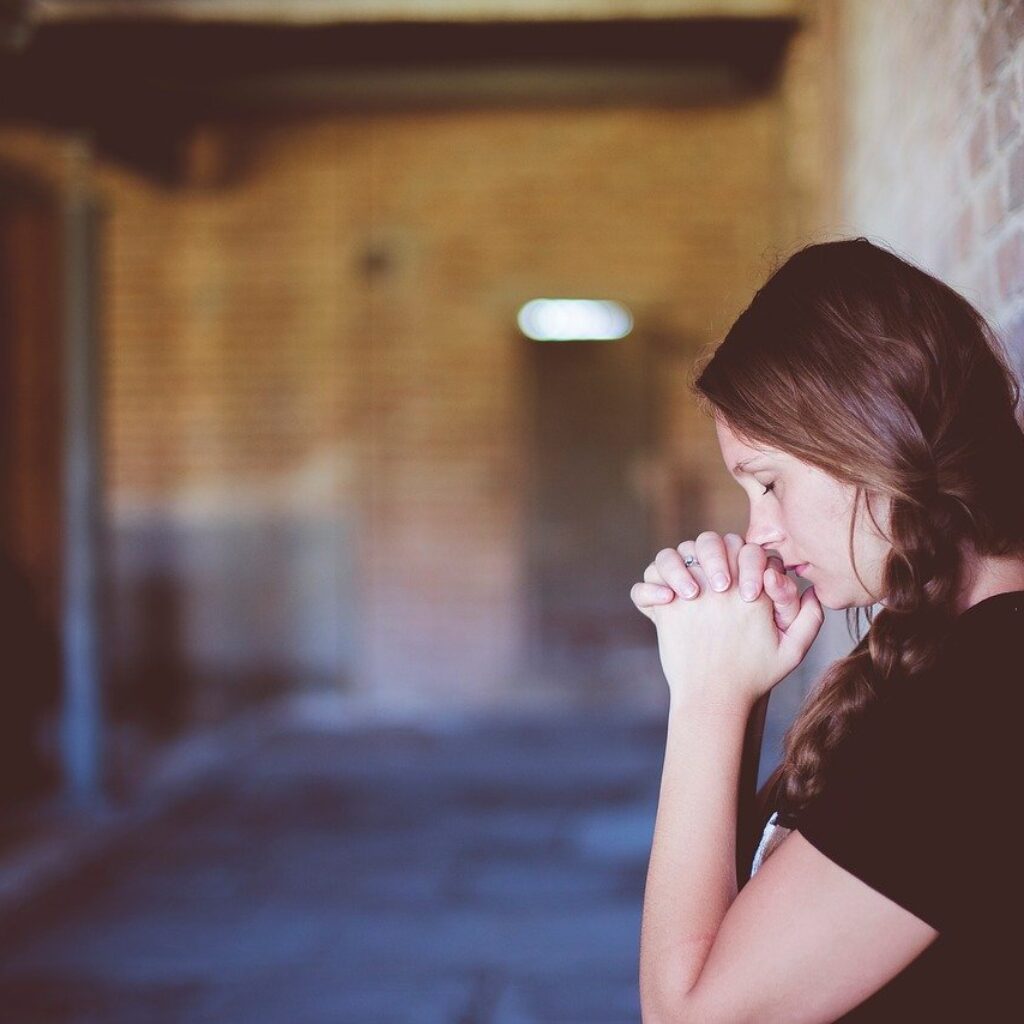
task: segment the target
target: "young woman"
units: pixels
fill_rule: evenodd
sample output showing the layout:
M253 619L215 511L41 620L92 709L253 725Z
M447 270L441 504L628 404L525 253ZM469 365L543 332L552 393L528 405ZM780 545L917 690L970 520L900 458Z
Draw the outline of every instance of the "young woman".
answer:
M645 894L640 942L640 991L644 1023L981 1022L1024 1019L1018 981L1022 906L1015 817L1022 774L1017 745L1024 718L1024 432L1017 412L1020 390L1000 341L976 309L948 286L884 248L858 237L807 246L777 268L714 351L699 360L690 386L715 422L724 463L751 501L746 538L709 532L658 553L630 597L654 623L670 696L666 751ZM741 749L752 710L803 658L822 625L825 608L847 609L848 629L865 607L869 631L820 678L787 733L783 760L760 793L762 838L748 878L737 879L735 856ZM810 581L802 594L787 569Z

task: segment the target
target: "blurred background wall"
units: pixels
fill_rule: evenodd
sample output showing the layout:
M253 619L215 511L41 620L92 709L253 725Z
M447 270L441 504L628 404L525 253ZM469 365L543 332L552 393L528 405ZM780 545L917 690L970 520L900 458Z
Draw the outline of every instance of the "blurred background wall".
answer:
M34 627L12 627L36 661L6 687L12 732L31 737L41 786L53 785L60 729L93 755L109 778L130 773L140 751L185 728L225 718L266 695L310 691L344 694L386 706L485 705L546 701L659 704L665 697L652 629L628 598L654 552L708 529L745 531L747 502L722 465L712 427L691 405L682 383L698 351L721 337L777 261L802 244L840 234L870 234L947 279L994 319L1024 367L1024 150L1020 3L775 0L296 3L5 3L0 110L0 247L4 260L4 542L12 588L29 587ZM528 299L547 296L613 298L630 308L635 329L619 342L536 343L519 332L515 314ZM764 767L774 761L779 735L822 666L852 646L842 613L833 613L808 662L772 695ZM68 529L97 539L72 601L65 586ZM68 402L95 441L69 460ZM68 367L76 358L91 366L69 399ZM57 684L79 666L77 690Z

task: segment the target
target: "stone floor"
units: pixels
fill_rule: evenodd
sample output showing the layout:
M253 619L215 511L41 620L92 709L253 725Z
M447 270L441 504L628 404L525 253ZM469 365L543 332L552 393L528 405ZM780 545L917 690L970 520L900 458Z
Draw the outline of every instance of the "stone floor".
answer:
M640 915L664 746L664 714L587 711L415 722L370 722L348 729L312 714L274 718L257 743L222 761L161 814L121 838L99 860L50 890L9 923L0 939L0 1019L6 1023L115 1024L535 1024L625 1024L640 1021L637 982Z

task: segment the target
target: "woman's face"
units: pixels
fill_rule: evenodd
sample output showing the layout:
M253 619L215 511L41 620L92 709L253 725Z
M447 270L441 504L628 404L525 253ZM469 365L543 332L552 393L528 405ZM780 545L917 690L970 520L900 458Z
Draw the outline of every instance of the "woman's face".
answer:
M806 564L799 574L813 583L821 605L834 609L875 604L881 597L882 568L891 544L874 528L862 498L853 542L857 571L869 590L857 581L849 555L849 531L856 491L853 485L845 484L821 470L783 452L767 448L753 448L741 442L720 417L714 417L719 443L726 467L746 491L750 502L750 518L745 540L778 553L788 567ZM876 500L871 506L881 530L888 530L888 519Z

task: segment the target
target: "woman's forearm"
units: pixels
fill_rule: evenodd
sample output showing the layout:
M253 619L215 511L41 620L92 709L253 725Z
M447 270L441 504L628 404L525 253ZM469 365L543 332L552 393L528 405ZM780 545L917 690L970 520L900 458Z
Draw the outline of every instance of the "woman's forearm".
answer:
M712 706L705 702L673 697L669 710L666 747L655 826L645 888L640 941L640 994L645 1024L666 1024L682 1011L683 998L695 984L726 913L737 894L736 853L737 800L742 746L752 706L742 703Z
M742 743L738 792L736 856L737 882L740 889L749 881L751 865L762 828L760 820L763 810L761 804L761 792L758 787L761 753L770 694L770 690L755 702L749 715Z

